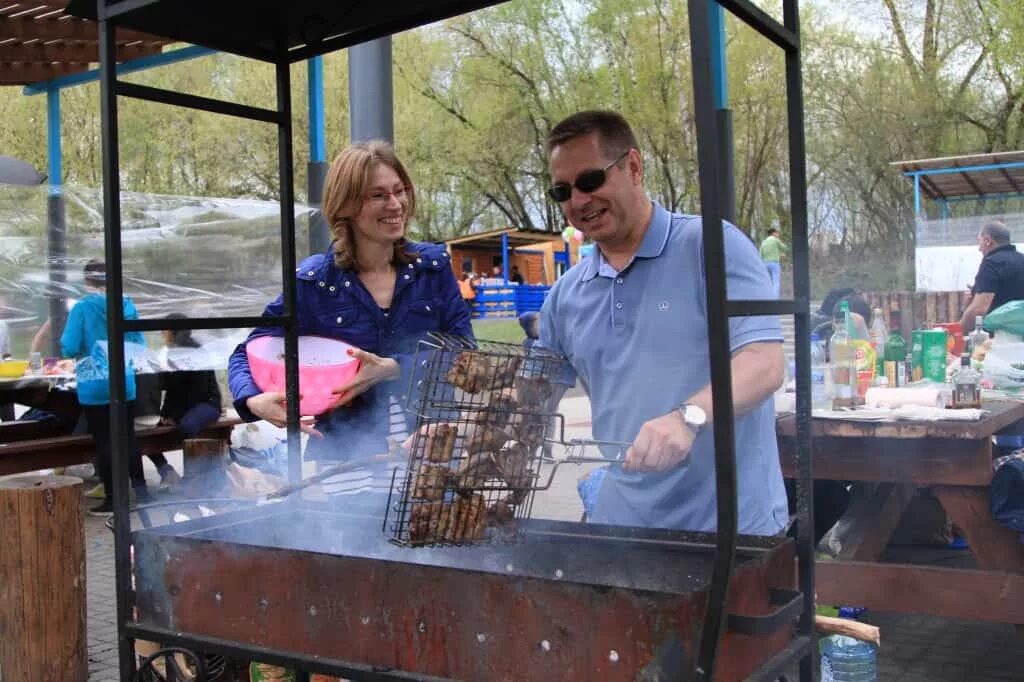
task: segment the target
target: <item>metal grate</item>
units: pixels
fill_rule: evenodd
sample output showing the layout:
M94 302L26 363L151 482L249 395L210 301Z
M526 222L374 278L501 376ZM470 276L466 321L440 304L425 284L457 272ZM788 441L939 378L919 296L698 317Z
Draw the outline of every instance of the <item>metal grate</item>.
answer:
M413 546L470 544L475 542L514 539L517 534L517 520L529 517L544 455L544 443L556 416L554 382L567 371L562 357L542 351L527 351L519 345L473 341L437 334L419 345L415 358L414 389L408 392L415 404L408 407L417 416L405 473L394 473L385 526L396 543Z

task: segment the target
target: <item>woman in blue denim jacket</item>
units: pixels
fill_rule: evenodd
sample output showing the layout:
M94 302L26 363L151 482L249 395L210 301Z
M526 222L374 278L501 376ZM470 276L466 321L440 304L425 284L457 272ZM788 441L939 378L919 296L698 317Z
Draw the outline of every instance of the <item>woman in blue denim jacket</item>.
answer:
M337 388L339 406L318 417L313 425L302 428L317 437L311 438L304 458L314 460L335 460L386 452L391 397L395 397L404 404L417 342L431 332L442 332L472 338L469 309L463 300L444 246L406 241L405 232L415 208L415 191L409 175L388 142L376 141L349 146L333 161L325 183L322 211L335 239L328 251L305 259L296 270L298 334L338 338L358 348L353 354L362 367L349 384ZM253 381L243 343L236 348L229 361L228 378L236 410L247 421L263 419L280 427L286 424L284 393L263 393ZM265 308L265 315L283 315L284 305L280 296ZM280 328L257 328L248 337L283 334Z

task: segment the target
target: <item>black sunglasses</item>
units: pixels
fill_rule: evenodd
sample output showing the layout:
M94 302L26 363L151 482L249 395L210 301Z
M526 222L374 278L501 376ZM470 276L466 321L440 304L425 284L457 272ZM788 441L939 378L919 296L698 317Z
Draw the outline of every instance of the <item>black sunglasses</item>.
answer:
M587 170L579 174L573 184L563 182L552 185L548 190L548 194L555 202L562 203L570 200L573 187L584 193L594 192L604 184L607 178L607 171L628 155L630 150L628 149L603 168Z

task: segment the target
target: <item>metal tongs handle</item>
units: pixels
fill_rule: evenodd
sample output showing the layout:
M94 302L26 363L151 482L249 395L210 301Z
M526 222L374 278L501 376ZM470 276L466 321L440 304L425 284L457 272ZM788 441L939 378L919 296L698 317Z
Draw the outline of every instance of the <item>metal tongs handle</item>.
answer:
M608 441L592 439L576 438L567 441L563 439L545 439L546 442L564 446L569 450L570 454L564 459L547 458L543 461L552 465L546 481L542 484L538 483L534 486L534 490L549 490L559 467L563 464L570 464L574 465L589 464L622 465L625 461L625 454L633 443L614 441ZM581 454L574 454L577 450L581 453L586 447L616 448L618 452L616 457L612 458L602 457L586 457Z

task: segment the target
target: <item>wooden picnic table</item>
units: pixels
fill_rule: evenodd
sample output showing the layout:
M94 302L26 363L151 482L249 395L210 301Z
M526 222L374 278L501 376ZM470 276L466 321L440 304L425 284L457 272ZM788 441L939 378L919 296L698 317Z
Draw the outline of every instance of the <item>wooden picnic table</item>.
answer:
M989 510L989 487L992 477L992 435L1016 431L1014 424L1024 418L1024 403L1013 401L985 401L982 406L989 413L979 421L856 421L816 418L811 422L813 474L815 478L866 482L869 494L852 502L843 519L847 524L846 541L837 560L816 562L816 591L820 603L857 605L886 611L907 612L1017 624L1024 622L1024 547L1018 534L994 521ZM920 487L929 487L953 523L962 531L978 568L966 569L878 562L912 497ZM784 475L794 477L796 418L792 414L777 419L777 432Z

